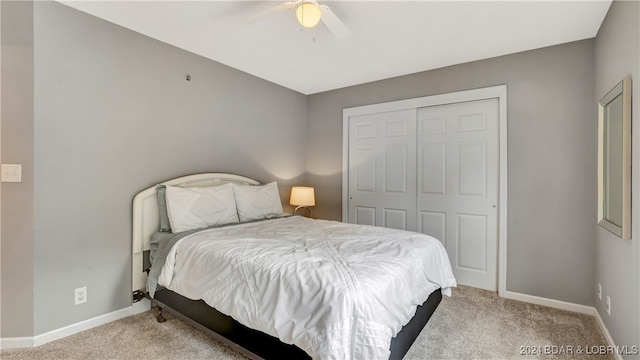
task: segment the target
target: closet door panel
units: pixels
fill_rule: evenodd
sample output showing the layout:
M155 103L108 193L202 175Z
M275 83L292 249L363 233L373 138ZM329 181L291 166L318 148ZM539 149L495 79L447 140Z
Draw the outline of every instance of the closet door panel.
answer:
M432 143L428 144L420 145L419 150L419 157L418 162L422 165L420 169L420 189L423 194L442 195L446 194L446 143Z
M366 147L362 146L363 147L358 147L353 150L353 167L350 175L354 177L354 186L356 191L361 192L375 192L376 171L375 152L375 148L370 146Z
M417 113L418 180L417 203L419 230L437 238L446 246L457 280L461 284L492 290L497 289L497 215L498 193L498 98L420 108Z
M416 178L415 129L416 109L354 116L349 118L349 154L348 158L349 176L349 222L389 227L407 230L416 230Z
M418 231L423 233L428 234L441 241L445 246L446 234L446 218L447 214L444 212L430 211L426 211L422 210L419 214L419 220L418 218L419 227Z

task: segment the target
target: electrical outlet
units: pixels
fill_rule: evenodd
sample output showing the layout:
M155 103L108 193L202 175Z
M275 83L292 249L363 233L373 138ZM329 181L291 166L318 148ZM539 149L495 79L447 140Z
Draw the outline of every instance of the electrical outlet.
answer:
M87 287L81 287L83 288L79 288L75 289L75 305L77 305L88 302L87 301Z
M602 300L602 287L600 283L598 283L597 295L599 300Z
M606 299L606 309L608 314L611 315L611 300L609 296L607 296Z
M14 182L21 183L21 164L1 164L1 182Z

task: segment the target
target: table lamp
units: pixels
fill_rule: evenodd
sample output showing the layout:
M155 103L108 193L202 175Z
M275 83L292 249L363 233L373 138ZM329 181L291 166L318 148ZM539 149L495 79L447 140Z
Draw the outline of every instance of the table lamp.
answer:
M290 204L296 206L293 212L294 216L299 209L305 209L308 213L308 217L311 217L311 210L307 207L311 206L315 206L315 202L314 187L293 186L291 191Z

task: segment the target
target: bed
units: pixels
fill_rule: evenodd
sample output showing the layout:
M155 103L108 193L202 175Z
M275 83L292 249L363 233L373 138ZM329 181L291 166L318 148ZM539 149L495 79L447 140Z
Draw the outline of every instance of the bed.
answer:
M167 311L208 332L222 342L254 359L298 358L380 358L401 359L405 354L439 304L443 294L450 295L452 287L456 285L446 253L440 242L426 235L395 230L283 215L276 183L262 184L255 180L234 174L206 173L172 179L147 188L136 195L133 204L133 297L147 296L158 309L158 320L163 322L163 312ZM207 206L204 213L195 198L210 205L213 198L218 205L214 212ZM167 217L174 232L167 231Z

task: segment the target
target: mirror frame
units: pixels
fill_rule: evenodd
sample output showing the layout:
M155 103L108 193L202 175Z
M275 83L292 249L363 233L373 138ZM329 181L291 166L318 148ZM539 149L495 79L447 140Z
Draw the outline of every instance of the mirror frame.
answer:
M627 77L619 83L598 102L598 224L622 239L631 239L631 130L631 77ZM617 134L617 140L622 139L621 159L612 159L621 165L621 174L615 175L621 179L621 189L612 188L608 182L609 176L606 167L614 154L610 154L607 146L614 138L608 131L610 122L619 122L618 127L622 129L622 134ZM616 195L621 199L620 207L621 219L612 219L608 217L609 200L613 191L620 192ZM614 118L610 116L613 105L622 107L612 112L621 115ZM619 101L613 101L622 97L621 105Z

